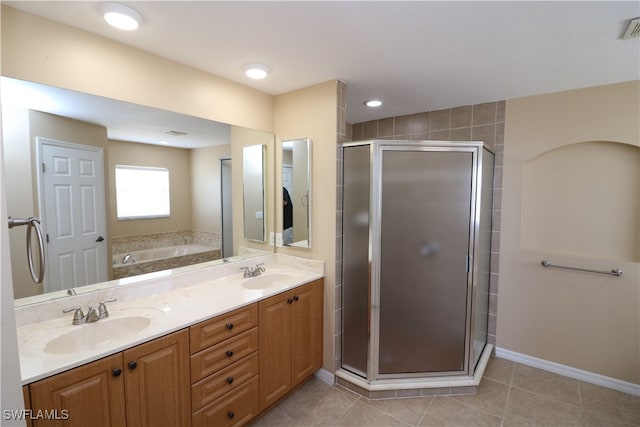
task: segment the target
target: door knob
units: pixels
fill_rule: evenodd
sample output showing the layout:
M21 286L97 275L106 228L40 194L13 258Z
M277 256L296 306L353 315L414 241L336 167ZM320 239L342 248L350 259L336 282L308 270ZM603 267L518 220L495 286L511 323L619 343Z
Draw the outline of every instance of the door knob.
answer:
M96 242L100 242L104 241L104 240L103 236L99 236L96 240Z

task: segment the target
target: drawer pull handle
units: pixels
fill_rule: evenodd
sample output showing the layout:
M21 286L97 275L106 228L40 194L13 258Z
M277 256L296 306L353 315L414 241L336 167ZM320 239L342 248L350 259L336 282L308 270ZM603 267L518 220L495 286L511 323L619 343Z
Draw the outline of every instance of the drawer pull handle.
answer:
M232 384L234 381L233 377L228 377L226 380L226 381L228 384Z
M114 377L118 377L122 374L122 370L120 368L116 368L112 370L112 376Z
M233 419L235 415L233 411L229 411L227 414L227 416L229 419Z
M226 327L228 330L232 330L234 326L233 323L228 323L227 322Z
M232 350L228 350L226 353L226 354L228 357L232 357L234 353Z
M137 367L137 363L134 361L130 361L128 364L128 368L131 370L133 370Z
M293 300L294 299L289 298L287 301L288 304L292 304Z
M299 296L296 295L293 297L294 301L298 301L299 300Z

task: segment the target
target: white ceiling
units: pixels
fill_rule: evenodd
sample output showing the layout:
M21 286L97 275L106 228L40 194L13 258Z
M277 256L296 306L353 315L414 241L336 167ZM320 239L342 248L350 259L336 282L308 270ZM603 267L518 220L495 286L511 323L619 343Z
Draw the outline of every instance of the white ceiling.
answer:
M122 32L108 27L100 15L97 2L68 1L5 1L11 6L116 40L192 66L271 94L278 94L338 78L347 84L347 120L351 123L430 110L639 79L640 75L640 39L620 40L628 21L640 16L640 2L636 1L470 2L452 1L353 1L282 2L274 1L123 1L143 15L143 23L136 32ZM271 66L272 74L263 81L251 81L242 74L242 65L260 61ZM375 97L385 101L381 108L373 110L363 106L363 101Z

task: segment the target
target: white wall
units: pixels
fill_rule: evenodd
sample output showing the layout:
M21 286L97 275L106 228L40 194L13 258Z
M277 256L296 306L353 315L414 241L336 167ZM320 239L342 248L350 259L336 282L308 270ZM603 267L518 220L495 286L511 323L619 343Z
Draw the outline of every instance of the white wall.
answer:
M20 387L21 381L15 318L13 302L12 274L10 261L8 228L5 221L8 216L6 201L7 197L6 192L7 178L3 167L4 163L4 151L2 141L2 134L0 133L0 216L2 223L0 230L0 341L0 357L1 371L0 385L1 389L0 398L0 410L23 409L24 405ZM2 425L24 425L24 422L14 422L2 419ZM0 129L2 126L2 120L0 116Z

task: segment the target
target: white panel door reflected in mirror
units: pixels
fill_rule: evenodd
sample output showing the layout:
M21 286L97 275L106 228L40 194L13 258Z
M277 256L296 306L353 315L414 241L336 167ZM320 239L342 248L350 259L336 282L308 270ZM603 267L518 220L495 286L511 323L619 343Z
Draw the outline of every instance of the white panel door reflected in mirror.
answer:
M288 140L282 142L282 216L282 245L306 248L311 247L311 139L307 138Z

